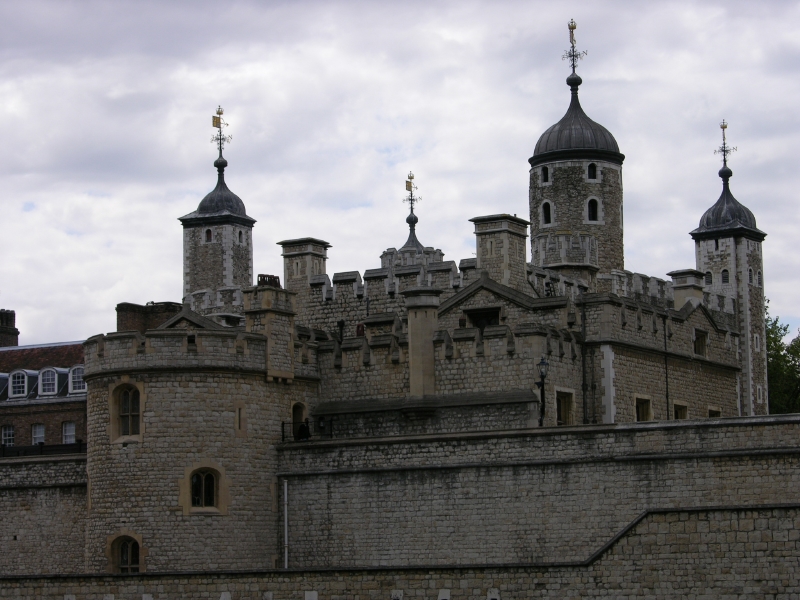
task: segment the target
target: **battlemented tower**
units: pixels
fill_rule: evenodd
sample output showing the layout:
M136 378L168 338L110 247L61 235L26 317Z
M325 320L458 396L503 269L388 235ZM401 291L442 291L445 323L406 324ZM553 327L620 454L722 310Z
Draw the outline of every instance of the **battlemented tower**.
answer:
M727 145L726 136L727 122L721 122L723 144L716 152L723 155L723 166L719 172L722 182L722 192L716 203L703 214L698 228L689 233L695 241L697 270L704 274L704 293L708 304L733 302L741 336L741 361L740 400L742 415L768 414L766 365L765 312L762 243L767 234L757 228L754 214L731 194L729 181L733 174L727 163L727 156L736 149Z
M225 142L230 141L230 137L223 134L225 123L222 119L223 110L219 107L212 123L219 131L212 139L218 146L219 155L214 164L218 171L217 185L200 203L197 210L180 218L184 231L184 271L183 300L193 310L214 320L222 325L235 326L242 324L243 312L242 288L253 286L253 263L252 230L255 220L247 215L244 203L239 197L229 190L224 179L224 171L228 164L222 153Z
M586 115L579 102L578 89L582 82L576 71L577 61L586 54L575 49L575 21L569 21L571 47L563 57L571 62L572 72L566 81L571 91L570 106L562 119L542 134L530 159L530 210L532 262L533 266L562 271L568 276L584 279L593 291L597 286L597 275L624 269L623 240L623 213L622 165L624 157L611 133Z

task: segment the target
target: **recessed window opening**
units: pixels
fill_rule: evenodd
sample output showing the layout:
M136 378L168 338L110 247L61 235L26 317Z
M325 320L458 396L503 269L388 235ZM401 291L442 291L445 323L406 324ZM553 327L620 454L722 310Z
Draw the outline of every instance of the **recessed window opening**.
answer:
M760 336L757 334L755 334L754 339L755 350L760 351L761 347L760 340Z
M598 201L595 199L590 199L588 203L588 221L598 221Z
M719 249L719 241L720 240L716 239L714 241L714 247L715 251L718 251Z
M641 398L636 398L636 421L639 422L650 421L652 417L651 416L651 403L649 399Z
M140 395L138 389L125 389L120 394L119 411L120 435L138 435L140 431L139 423L140 403Z
M727 269L723 270L721 274L722 278L722 284L728 284L729 282L729 272Z
M542 182L545 183L549 182L549 171L548 167L544 166L546 167L542 167L541 173L542 175Z
M684 420L688 418L688 407L684 405L679 405L677 403L674 407L674 419L679 420Z
M238 239L240 244L243 243L243 232L241 231L239 231L238 235Z
M70 375L70 392L77 392L86 390L86 384L83 378L84 374L84 369L83 365L79 365L72 368Z
M45 440L45 428L44 424L33 424L31 429L32 445L44 444Z
M130 538L123 538L118 545L118 569L120 573L138 573L140 570L140 550L138 542Z
M763 285L762 272L760 271L759 270L757 275L758 283L758 287L762 287Z
M212 231L209 229L208 228L205 232L205 240L208 244L208 242L212 242Z
M481 334L487 326L495 326L500 324L500 308L486 308L488 309L468 310L464 311L470 322L471 326L480 329Z
M49 369L42 372L40 376L40 394L56 394L56 375L55 370Z
M753 285L753 271L751 267L749 270L748 268L748 280L749 284Z
M192 507L216 507L216 478L213 472L207 471L200 471L193 474L191 480L191 487Z
M720 418L721 416L721 411L719 410L713 409L709 409L708 412L708 417L711 418Z
M76 441L76 431L75 422L62 422L62 444L74 444Z
M295 440L307 439L307 433L306 428L304 428L306 416L306 408L304 404L298 402L293 405L292 412L293 436Z
M26 374L22 372L12 373L11 380L11 396L24 396L27 391L27 379Z
M15 430L13 425L4 425L2 427L0 441L5 446L14 446Z
M556 395L557 426L563 426L572 425L574 424L572 410L572 394L567 392L557 392Z
M592 163L588 165L587 174L587 178L593 180L597 178L597 173L596 164Z
M697 330L695 331L694 350L694 354L700 356L706 356L708 335L707 333L702 331Z
M713 279L711 272L706 272L705 275L705 285L712 285Z
M549 202L545 202L542 206L542 215L544 224L551 224L551 207Z

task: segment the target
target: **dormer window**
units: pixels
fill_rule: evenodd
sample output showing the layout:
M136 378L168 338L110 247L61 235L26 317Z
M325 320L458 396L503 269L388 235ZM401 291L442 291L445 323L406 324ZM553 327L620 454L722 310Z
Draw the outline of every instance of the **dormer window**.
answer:
M551 213L551 207L549 202L545 202L542 206L542 216L543 224L551 224L552 220Z
M721 274L722 278L722 284L728 284L729 282L729 272L727 269L723 270Z
M705 285L707 286L712 285L713 281L713 278L711 272L706 272L705 275Z
M72 393L82 392L86 390L86 384L83 378L84 372L84 365L77 365L71 369L69 377L69 392Z
M10 397L24 397L27 393L27 378L25 372L16 372L11 375Z
M57 389L57 381L56 372L52 369L47 369L40 372L39 389L41 395L51 395L56 393Z
M542 167L541 174L541 178L543 183L548 183L549 181L549 171L548 167L544 166L546 167Z
M595 164L593 163L592 163L588 165L587 174L587 178L591 180L593 180L597 179L597 169Z

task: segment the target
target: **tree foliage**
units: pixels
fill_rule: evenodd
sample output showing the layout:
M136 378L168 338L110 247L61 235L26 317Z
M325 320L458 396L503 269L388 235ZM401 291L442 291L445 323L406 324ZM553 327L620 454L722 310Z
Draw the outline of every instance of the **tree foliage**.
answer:
M784 339L789 332L789 325L780 323L779 317L770 317L767 300L765 311L768 382L768 398L770 414L800 413L800 330L795 338L789 344L785 343Z

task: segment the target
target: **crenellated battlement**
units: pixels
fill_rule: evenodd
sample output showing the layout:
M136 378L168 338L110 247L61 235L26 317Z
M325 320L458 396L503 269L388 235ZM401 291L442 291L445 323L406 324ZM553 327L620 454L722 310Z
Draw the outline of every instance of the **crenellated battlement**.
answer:
M249 371L266 371L266 338L261 335L245 333L240 331L228 331L193 329L175 329L171 330L151 330L142 334L138 332L120 332L94 336L84 342L85 366L85 375L87 379L110 372L125 371L129 372L165 369L187 369Z

